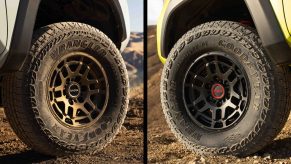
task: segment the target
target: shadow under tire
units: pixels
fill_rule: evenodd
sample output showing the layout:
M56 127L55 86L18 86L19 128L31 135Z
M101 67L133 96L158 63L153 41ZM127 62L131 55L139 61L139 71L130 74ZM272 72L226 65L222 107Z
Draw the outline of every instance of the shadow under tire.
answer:
M119 51L109 38L100 31L88 25L74 22L64 22L49 25L41 28L35 32L29 53L21 70L4 76L3 85L3 98L5 113L10 124L16 134L23 142L36 151L49 155L60 156L71 154L95 153L111 142L118 132L121 127L126 115L128 104L128 93L129 85L127 71L122 57Z
M175 136L190 149L201 154L230 154L240 156L246 156L260 150L274 139L281 130L287 120L290 111L289 94L290 92L288 79L287 66L278 66L274 64L264 50L258 35L250 28L235 22L225 21L214 21L197 26L188 32L175 44L168 57L162 73L160 91L161 89L161 101L164 114L167 122Z

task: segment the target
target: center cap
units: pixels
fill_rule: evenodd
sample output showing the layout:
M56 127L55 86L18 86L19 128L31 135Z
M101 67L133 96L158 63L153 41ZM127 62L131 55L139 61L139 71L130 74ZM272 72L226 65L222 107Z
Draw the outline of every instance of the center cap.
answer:
M222 85L218 83L217 83L213 85L211 89L211 93L213 98L217 99L221 99L223 98L225 93L225 89L224 89L223 85Z
M75 82L71 83L68 87L68 90L67 91L68 95L72 98L76 98L79 97L80 93L81 93L81 89L79 84Z

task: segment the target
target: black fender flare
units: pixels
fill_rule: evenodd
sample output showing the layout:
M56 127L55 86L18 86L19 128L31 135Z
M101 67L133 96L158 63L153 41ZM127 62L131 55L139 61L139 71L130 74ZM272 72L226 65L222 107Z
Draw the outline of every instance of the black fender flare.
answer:
M41 0L20 0L16 19L13 32L10 46L5 63L4 64L1 69L1 72L10 72L20 70L27 55L30 48L33 32L33 30L38 10L39 5Z

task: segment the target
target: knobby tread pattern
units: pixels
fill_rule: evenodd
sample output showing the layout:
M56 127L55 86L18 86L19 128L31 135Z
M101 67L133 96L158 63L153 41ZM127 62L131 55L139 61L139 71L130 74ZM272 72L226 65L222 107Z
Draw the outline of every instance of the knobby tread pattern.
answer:
M236 22L224 21L213 21L197 26L185 34L174 46L171 51L163 70L161 84L161 101L163 110L166 120L172 131L175 135L187 148L202 154L231 154L241 156L245 156L254 153L262 148L272 141L282 129L288 118L290 111L290 76L285 66L275 66L264 51L260 38L252 28L245 26ZM184 135L178 128L177 124L182 120L177 120L170 112L171 104L169 96L171 96L169 92L170 88L169 73L181 51L189 44L195 40L205 36L226 36L230 39L238 42L250 51L250 55L257 60L258 68L262 75L261 80L264 90L262 91L264 96L264 106L261 111L260 118L258 118L254 127L245 138L242 138L240 142L227 147L223 147L219 148L215 147L208 147L191 142Z
M3 89L2 93L4 106L6 115L13 130L22 141L30 147L35 150L48 155L59 156L70 154L81 154L85 153L92 154L96 153L112 141L120 129L124 121L129 103L128 96L128 89L129 87L128 76L125 64L120 53L116 47L107 36L95 28L85 24L74 22L64 22L53 24L43 27L36 31L33 37L31 50L30 51L21 70L17 72L6 74L3 80ZM39 106L35 91L36 72L37 72L41 64L45 64L42 60L46 54L41 52L41 50L47 47L52 39L55 39L53 44L56 44L63 39L75 35L83 35L90 36L100 41L102 45L108 49L108 53L105 55L110 55L114 58L114 62L118 67L121 80L122 96L120 99L121 102L119 115L117 116L117 120L113 120L113 124L110 131L104 137L89 144L74 144L68 143L55 136L51 130L46 128L43 119L39 114ZM58 33L63 33L65 34L63 38L53 38Z

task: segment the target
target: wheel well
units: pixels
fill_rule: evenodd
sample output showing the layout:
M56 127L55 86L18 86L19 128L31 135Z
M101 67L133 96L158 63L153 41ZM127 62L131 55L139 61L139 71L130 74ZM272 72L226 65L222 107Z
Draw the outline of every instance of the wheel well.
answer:
M117 21L116 14L119 14L113 6L113 0L104 0L100 1L94 0L42 0L39 7L35 24L34 29L35 30L43 26L54 23L61 22L71 21L85 23L97 28L103 32L115 43L117 47L121 47L122 37L122 32L120 20Z
M244 1L245 0L208 0L200 1L192 0L183 4L173 11L166 25L166 30L164 39L164 54L167 55L178 40L184 34L191 29L196 26L210 21L223 20L233 21L242 23L250 26L255 27L250 13Z

